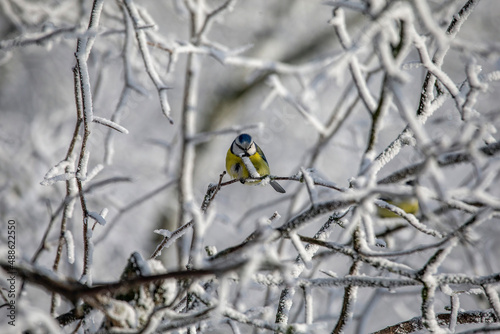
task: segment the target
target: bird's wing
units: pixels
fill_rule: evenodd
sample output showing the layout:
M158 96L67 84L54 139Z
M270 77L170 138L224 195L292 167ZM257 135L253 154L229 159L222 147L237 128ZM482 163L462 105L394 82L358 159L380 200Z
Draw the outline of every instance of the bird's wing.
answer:
M264 153L259 146L255 143L257 153L264 159L267 164L268 164L267 158L266 158Z

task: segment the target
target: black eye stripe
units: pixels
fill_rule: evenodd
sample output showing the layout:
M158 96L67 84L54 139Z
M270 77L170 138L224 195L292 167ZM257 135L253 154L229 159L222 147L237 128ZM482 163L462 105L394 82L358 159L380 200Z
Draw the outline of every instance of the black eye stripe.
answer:
M249 155L248 150L239 145L238 143L234 142L236 146L242 150L244 152L246 152L242 155L246 157L250 157L250 153Z
M235 141L235 145L242 150L246 152L248 150L245 149L237 143Z

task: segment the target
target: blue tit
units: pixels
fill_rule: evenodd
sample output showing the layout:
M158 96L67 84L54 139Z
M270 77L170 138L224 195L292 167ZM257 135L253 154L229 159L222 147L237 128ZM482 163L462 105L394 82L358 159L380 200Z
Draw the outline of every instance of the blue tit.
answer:
M258 178L270 175L270 170L268 162L261 148L255 143L250 135L246 134L241 134L235 139L227 152L226 159L226 170L232 178L236 178L242 180L242 181L248 178ZM285 193L285 190L275 180L271 180L270 183L273 188L278 192ZM247 181L250 183L258 183L261 181Z
M417 197L413 195L408 196L397 196L393 198L380 198L388 203L398 207L407 213L415 215L419 212L419 202ZM391 211L384 208L379 208L377 213L380 218L394 218L401 217ZM414 187L416 183L415 180L411 180L407 182L406 181L406 185Z
M398 207L407 213L413 214L414 215L418 213L419 209L419 203L417 198L412 196L412 197L401 197L390 199L381 198L388 203ZM400 217L400 216L387 209L378 207L378 214L379 218L396 218Z

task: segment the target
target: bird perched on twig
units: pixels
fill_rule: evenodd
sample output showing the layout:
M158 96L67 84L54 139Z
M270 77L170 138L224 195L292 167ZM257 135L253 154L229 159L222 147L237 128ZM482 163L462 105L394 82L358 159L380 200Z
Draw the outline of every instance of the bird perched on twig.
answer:
M261 148L255 143L250 135L246 134L241 134L235 138L228 151L226 157L226 169L229 175L233 178L238 178L244 183L256 184L262 182L259 180L246 181L247 178L260 179L271 174L268 162ZM271 179L270 184L277 192L284 193L286 192L277 181Z
M419 212L419 202L417 196L413 195L402 196L398 196L391 198L380 198L388 203L393 205L403 210L404 212L415 215ZM380 218L395 218L400 216L396 214L387 209L379 207L377 213ZM416 184L415 180L411 180L405 183L408 186L414 187Z

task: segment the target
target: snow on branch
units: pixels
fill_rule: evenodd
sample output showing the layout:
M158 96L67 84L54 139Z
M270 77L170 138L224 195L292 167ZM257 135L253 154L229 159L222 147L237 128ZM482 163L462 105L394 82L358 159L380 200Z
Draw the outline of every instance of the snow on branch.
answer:
M62 35L71 35L75 33L77 29L76 27L62 27L56 28L50 31L39 32L30 34L25 34L21 36L8 40L0 40L0 50L4 51L8 51L13 48L24 47L30 45L44 45L55 41Z
M417 218L413 214L409 214L400 208L396 206L386 202L382 200L374 200L374 204L381 208L386 209L402 217L410 223L414 227L418 230L426 234L440 238L442 238L445 236L441 232L431 229L419 222Z
M271 75L268 80L269 84L277 94L278 96L282 98L293 106L320 134L325 134L326 130L324 126L312 113L308 108L295 98L287 89L281 82L277 75Z
M100 117L94 116L93 118L93 122L104 125L124 134L128 134L128 130L122 126L110 120Z
M141 27L145 24L139 13L138 9L133 0L122 0L127 9L129 15L132 20L135 31L136 38L146 70L151 80L157 89L161 107L163 113L167 118L171 124L173 124L173 120L171 116L171 110L167 94L168 87L163 83L156 69L149 51L146 37L146 33ZM153 24L148 22L146 24Z
M457 324L489 324L499 322L493 311L489 310L475 310L473 311L465 311L457 313ZM373 334L377 334L406 333L413 333L425 329L423 319L420 317L416 317L409 320L393 325L372 333ZM445 326L449 325L451 316L450 313L440 313L436 315L439 325ZM489 326L484 329L488 331L490 330L500 330L500 326Z
M0 185L2 213L9 215L17 203L25 206L11 220L35 225L18 230L15 264L0 259L2 270L49 294L34 303L43 305L44 320L59 322L62 331L113 332L186 332L363 333L383 328L378 333L427 331L435 333L460 332L462 324L476 324L476 330L497 330L500 310L498 260L493 256L500 214L498 121L495 93L500 76L497 66L500 48L486 29L478 29L481 15L470 21L466 34L457 35L480 1L349 1L253 3L241 1L176 0L168 3L94 0L91 8L83 6L66 13L58 2L32 20L28 16L40 7L25 1L0 3L18 36L0 41L3 61L28 65L24 57L47 50L30 46L52 44L55 57L68 57L65 41L76 42L73 77L76 117L73 128L67 129L64 100L54 84L32 127L18 132L32 136L21 143L16 159L6 155L16 142L1 136L0 160L8 178ZM241 155L240 164L251 174L246 180L228 179L223 164L231 137L244 132L251 134L267 153L268 162ZM149 104L142 80L154 84L163 113L172 125L167 128L136 111ZM271 180L286 181L289 191L284 197L268 187L248 187L242 183L267 185ZM49 169L41 183L52 187L32 186L30 172ZM395 204L411 196L419 207L410 213ZM479 10L490 20L499 5L491 1ZM381 303L399 309L380 321ZM258 163L268 163L275 174L261 175ZM132 249L127 266L119 264L124 249ZM59 134L71 136L66 150L60 147ZM30 255L32 237L26 238L26 231L35 234L37 249ZM8 77L18 90L21 71ZM34 297L20 289L23 303L32 303ZM385 217L376 207L391 211L394 217ZM135 249L144 250L150 256L146 261ZM37 219L49 211L46 225ZM51 79L59 79L57 71L50 70ZM95 111L111 109L109 113L98 116ZM6 73L20 66L3 66ZM464 295L480 295L464 302ZM30 159L18 164L18 157ZM126 140L115 145L114 138Z

